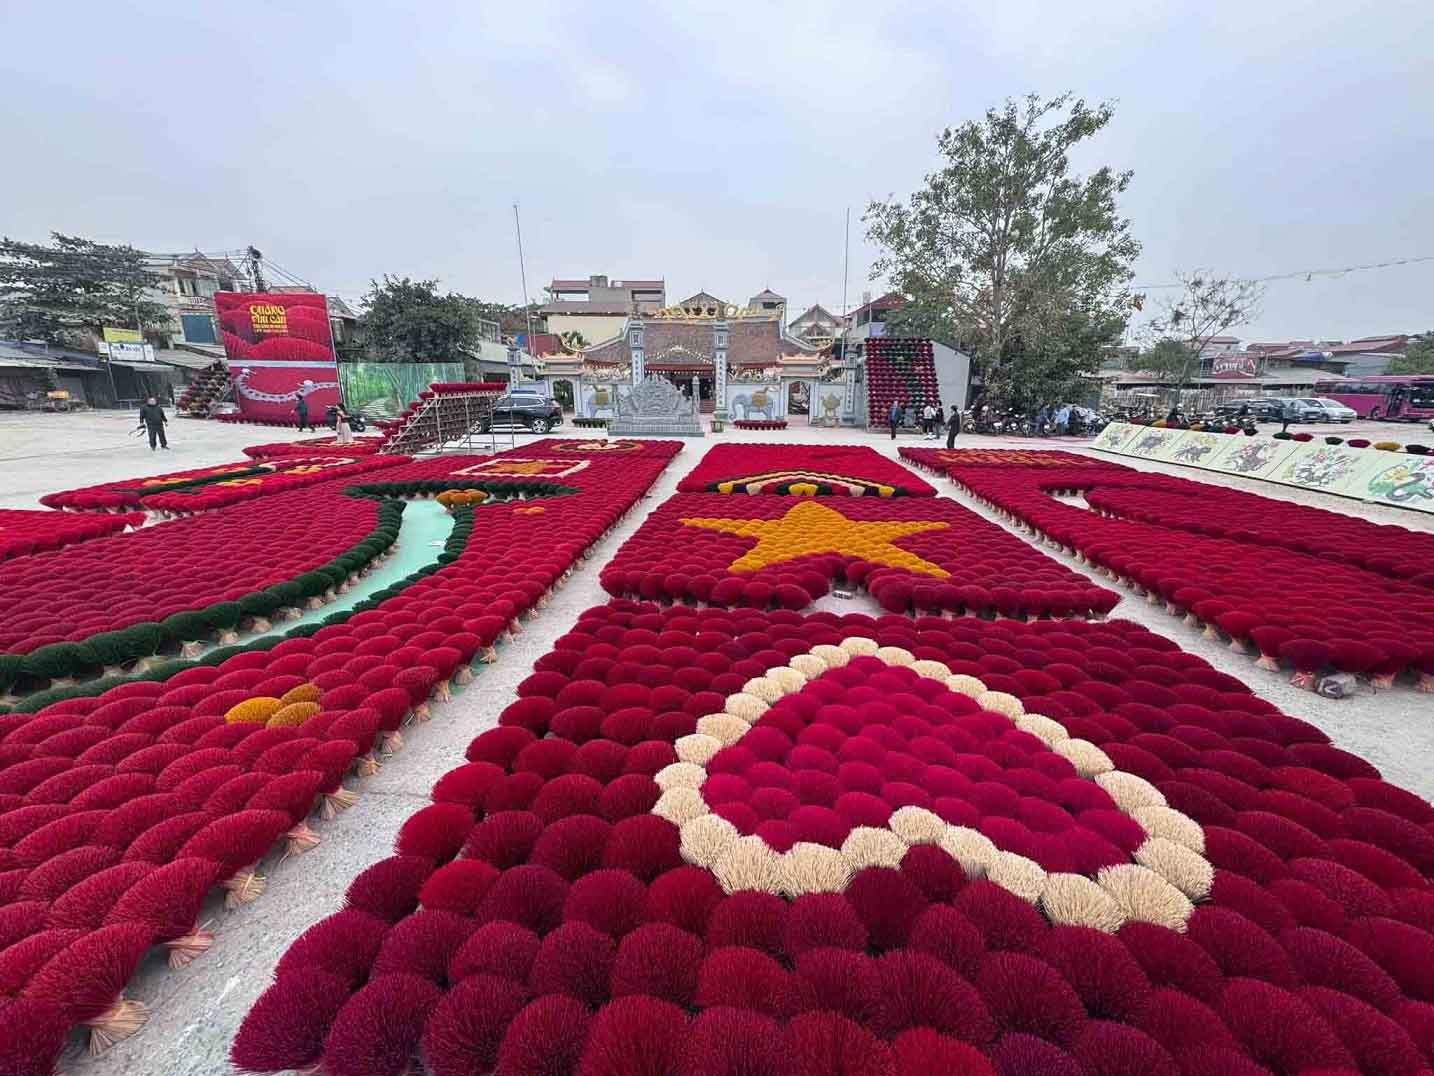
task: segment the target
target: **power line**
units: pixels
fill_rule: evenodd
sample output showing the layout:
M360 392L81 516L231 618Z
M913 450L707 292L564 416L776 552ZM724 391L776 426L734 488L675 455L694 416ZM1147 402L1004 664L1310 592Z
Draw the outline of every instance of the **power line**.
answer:
M1349 273L1388 268L1420 263L1434 262L1434 255L1389 260L1381 262L1355 265L1334 269L1315 269L1276 274L1261 277L1237 278L1250 283L1265 283L1286 280L1295 280L1302 279L1309 283L1315 279L1338 278ZM1184 282L1170 283L1142 283L1129 285L1134 290L1141 291L1184 288Z

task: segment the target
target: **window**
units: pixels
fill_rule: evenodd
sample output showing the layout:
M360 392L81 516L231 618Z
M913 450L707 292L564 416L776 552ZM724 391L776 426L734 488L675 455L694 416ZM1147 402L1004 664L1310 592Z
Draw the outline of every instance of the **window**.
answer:
M215 330L214 320L210 315L196 314L181 314L181 321L183 338L187 343L213 344L218 342Z

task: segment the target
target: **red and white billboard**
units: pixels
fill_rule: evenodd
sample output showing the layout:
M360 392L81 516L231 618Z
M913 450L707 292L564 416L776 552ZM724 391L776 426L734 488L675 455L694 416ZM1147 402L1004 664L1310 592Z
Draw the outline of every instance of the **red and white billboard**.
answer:
M1246 354L1228 354L1216 355L1212 361L1212 372L1214 377L1219 378L1239 379L1256 377L1258 372L1257 356Z
M293 420L298 397L305 397L311 419L321 422L327 406L339 402L339 385L325 295L308 292L252 293L216 292L214 299L236 402L244 416L259 420Z

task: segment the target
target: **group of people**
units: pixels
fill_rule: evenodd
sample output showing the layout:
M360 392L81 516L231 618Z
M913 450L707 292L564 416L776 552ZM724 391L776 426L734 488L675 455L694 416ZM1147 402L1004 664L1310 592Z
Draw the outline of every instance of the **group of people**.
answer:
M1081 422L1080 412L1067 403L1058 407L1043 404L1036 414L1036 433L1042 437L1051 434L1061 436L1080 432Z
M921 410L920 419L924 439L937 439L940 426L944 425L941 409L929 400ZM953 402L950 406L950 414L944 421L947 431L947 448L953 447L956 436L960 433L961 423L961 414L957 404ZM902 425L905 417L905 405L899 401L893 401L888 413L888 419L891 439L895 439L898 427Z
M169 450L165 429L167 417L156 396L150 395L139 409L139 424L137 429L147 430L149 445L153 452L157 448ZM349 416L341 403L334 408L335 437L339 444L349 444L354 440ZM317 431L310 420L307 400L301 392L297 399L294 410L297 416L300 431Z
M341 402L334 406L333 416L336 439L339 444L350 444L354 440L350 418ZM302 432L307 430L317 432L310 419L307 400L304 394L299 393L294 409L298 418L299 430Z

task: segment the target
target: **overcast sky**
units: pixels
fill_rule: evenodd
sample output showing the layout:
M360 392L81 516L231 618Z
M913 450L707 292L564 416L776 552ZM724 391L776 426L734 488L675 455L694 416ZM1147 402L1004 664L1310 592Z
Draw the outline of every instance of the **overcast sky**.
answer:
M1118 101L1115 120L1078 163L1134 169L1124 209L1144 247L1136 281L1160 284L1187 267L1253 276L1434 255L1434 7L1427 0L1311 3L1307 0L1030 2L806 3L688 0L683 3L431 0L424 3L65 3L3 2L0 233L35 240L54 229L161 251L259 246L274 261L327 290L354 298L382 272L439 278L450 289L506 302L521 298L511 204L520 201L531 295L554 276L665 276L672 301L701 288L736 301L770 285L799 310L815 300L839 310L843 293L843 211L853 210L849 304L875 285L859 216L870 198L911 191L936 161L934 135L1009 95L1064 92ZM1434 330L1434 262L1271 287L1259 320L1238 331L1247 340Z

